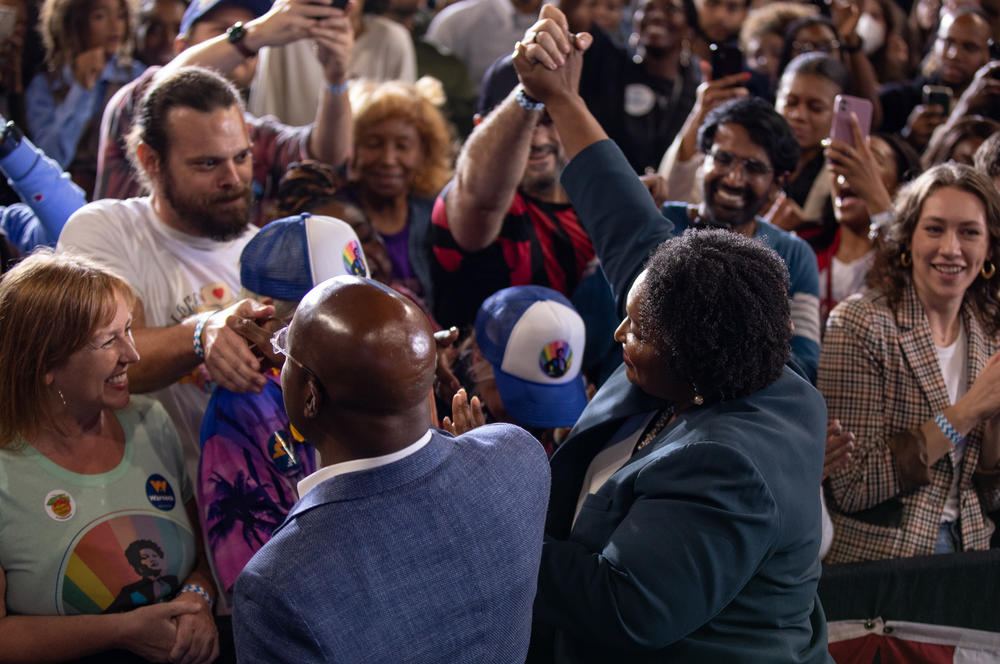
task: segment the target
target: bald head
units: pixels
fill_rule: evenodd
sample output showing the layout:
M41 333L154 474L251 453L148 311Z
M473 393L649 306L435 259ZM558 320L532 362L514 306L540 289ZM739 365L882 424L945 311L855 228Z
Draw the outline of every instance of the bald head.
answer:
M289 351L316 375L334 405L341 408L390 413L411 409L424 402L432 385L436 362L435 345L426 316L409 300L373 280L354 277L338 277L324 282L309 292L298 307L289 332Z

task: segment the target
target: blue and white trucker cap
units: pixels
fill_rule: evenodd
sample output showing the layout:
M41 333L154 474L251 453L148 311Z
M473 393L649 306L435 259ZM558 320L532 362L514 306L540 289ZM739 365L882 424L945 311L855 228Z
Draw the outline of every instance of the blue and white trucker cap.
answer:
M308 213L297 215L273 221L261 228L245 247L240 257L240 278L243 286L254 293L296 303L316 285L330 278L343 275L369 277L369 269L359 240L351 226L345 221L330 216L314 216Z
M580 374L585 344L585 329L583 321L568 299L556 291L540 286L518 286L501 290L487 299L478 311L475 322L476 341L484 357L491 363L500 396L506 410L519 424L544 428L573 426L587 403L584 380Z

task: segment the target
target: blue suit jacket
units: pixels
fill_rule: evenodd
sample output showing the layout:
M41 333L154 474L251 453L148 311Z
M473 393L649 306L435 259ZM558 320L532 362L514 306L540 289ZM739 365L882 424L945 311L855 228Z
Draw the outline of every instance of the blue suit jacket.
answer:
M575 525L570 529L584 474L592 460L629 416L658 409L665 404L630 384L622 366L605 383L552 459L552 490L535 607L537 632L532 654L562 662L661 661L710 662L829 662L825 622L815 589L819 578L820 508L818 490L825 448L826 409L821 394L807 381L786 367L776 382L750 396L690 410L680 416L584 501ZM671 235L672 224L665 219L613 143L604 141L586 148L564 169L563 182L592 240L620 303L651 250Z
M240 662L523 662L528 643L550 473L542 446L525 431L510 425L490 425L456 438L435 431L430 442L417 452L388 466L336 476L316 486L294 506L286 520L240 574L235 586L234 628Z

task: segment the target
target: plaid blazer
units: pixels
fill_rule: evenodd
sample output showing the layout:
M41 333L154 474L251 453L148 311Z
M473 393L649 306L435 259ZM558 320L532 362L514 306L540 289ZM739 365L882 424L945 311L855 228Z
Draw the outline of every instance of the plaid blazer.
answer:
M980 423L967 435L964 456L958 469L954 447L932 420L934 416L950 404L927 318L914 288L910 284L896 310L891 309L884 294L872 290L839 303L829 317L820 358L818 386L826 398L830 420L838 418L846 430L857 435L852 459L827 479L827 499L834 525L834 541L825 562L834 563L932 554L953 474L959 472L961 538L964 551L987 549L994 525L986 513L1000 508L998 473L977 471L983 437L1000 435L998 430ZM986 336L967 300L960 309L968 339L969 386L975 380L992 354L1000 347L999 338ZM935 450L950 450L934 464L927 464L928 454L936 456Z

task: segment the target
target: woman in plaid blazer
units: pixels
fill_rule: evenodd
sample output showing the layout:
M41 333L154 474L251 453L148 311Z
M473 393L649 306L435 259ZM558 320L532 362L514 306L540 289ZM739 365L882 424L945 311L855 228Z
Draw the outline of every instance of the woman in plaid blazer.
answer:
M928 170L898 195L896 220L886 229L864 295L841 302L830 315L820 359L818 386L826 398L830 417L857 436L850 460L831 474L826 488L836 534L826 562L835 563L988 548L994 525L987 514L1000 508L1000 395L1000 281L993 261L1000 259L1000 195L987 178L968 167L951 163Z

